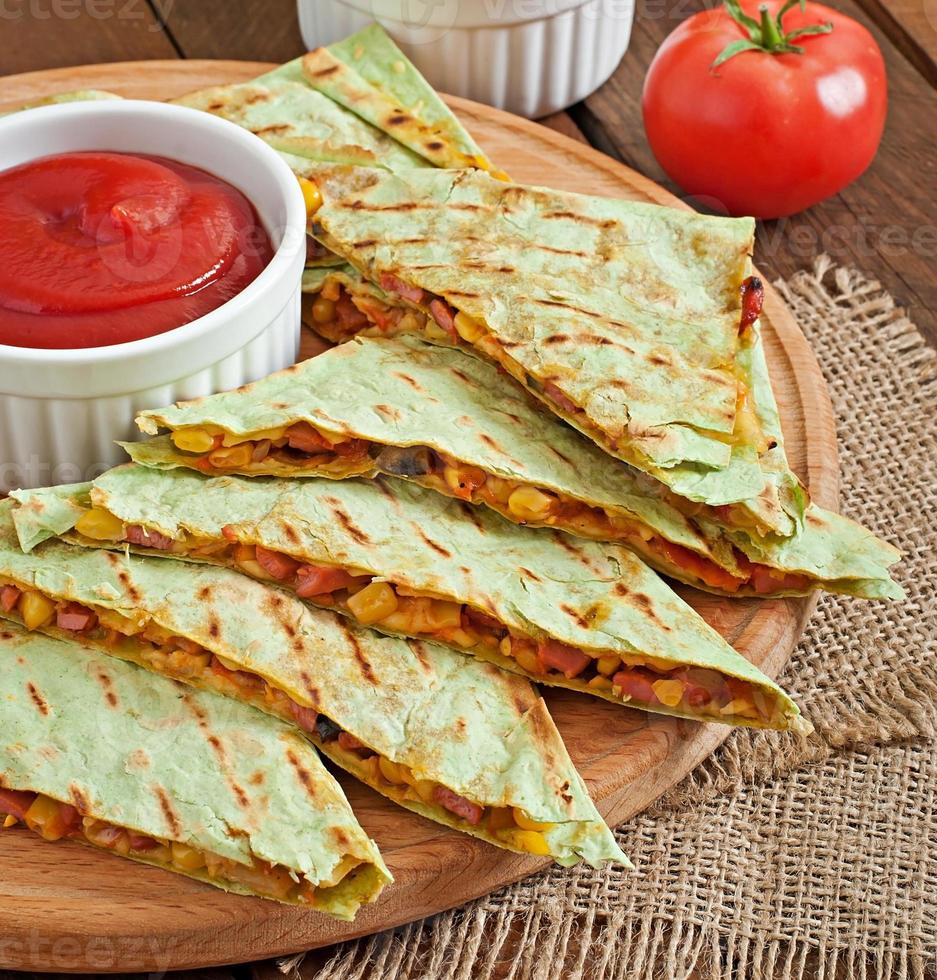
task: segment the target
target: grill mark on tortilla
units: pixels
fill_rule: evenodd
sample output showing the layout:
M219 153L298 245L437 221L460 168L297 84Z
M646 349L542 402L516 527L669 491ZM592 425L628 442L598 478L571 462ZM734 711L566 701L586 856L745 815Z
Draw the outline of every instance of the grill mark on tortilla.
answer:
M255 135L260 136L266 133L282 133L286 131L289 131L290 127L288 124L272 124L252 131Z
M264 102L270 100L270 94L264 91L255 92L255 93L244 100L246 105L253 105L259 102Z
M50 709L48 704L34 683L30 681L27 686L31 699L40 713L45 717L49 716Z
M553 454L562 461L571 466L574 465L572 461L562 453L551 445L548 447Z
M362 249L369 248L378 244L377 239L366 239L361 241L353 243L351 247L358 249Z
M408 211L416 210L433 206L431 205L422 205L416 202L403 202L399 204L381 205L370 205L359 199L349 202L348 204L338 203L335 207L359 211L385 212Z
M319 69L313 72L314 77L321 78L327 77L342 70L340 65L331 65L327 67Z
M253 786L261 786L265 781L265 776L263 772L258 770L249 777L248 782Z
M416 640L407 640L408 644L425 671L431 672L431 663L426 655L425 647L422 641Z
M170 798L165 789L161 785L156 785L153 789L158 800L164 817L169 828L172 837L177 838L181 836L182 828L181 822Z
M433 151L437 151L441 150L445 148L445 144L443 142L436 140L425 143L425 146L428 150Z
M467 385L474 385L474 381L464 372L459 368L450 368L451 373Z
M463 501L458 501L458 504L463 513L475 526L480 533L485 533L485 529L476 511L475 507Z
M523 566L519 566L519 570L522 575L528 578L537 583L542 583L543 579L527 568Z
M95 676L104 693L105 698L110 706L115 709L118 705L118 698L113 688L113 683L110 676L103 667L96 665L95 670Z
M210 585L205 585L200 587L197 593L199 599L206 601L210 600L212 597L212 589Z
M300 678L304 687L312 702L312 706L318 708L319 700L319 691L314 685L310 676L305 670L300 670Z
M331 827L330 831L336 842L341 847L347 849L350 845L351 841L343 828L339 827Z
M469 292L449 289L447 292L447 296L453 296L474 299L480 298L480 294L476 292Z
M559 607L562 612L563 612L571 618L583 629L589 628L590 624L589 620L574 608L562 602Z
M649 359L652 364L669 367L673 366L673 362L669 359L660 354L652 354Z
M339 501L335 498L324 498L325 502L329 504L332 511L341 525L354 540L357 544L364 545L370 544L371 540L368 535L357 527L349 516L340 505Z
M631 329L628 324L617 320L611 319L601 314L583 307L578 306L574 304L559 300L549 300L533 298L529 301L535 304L552 308L557 308L569 310L597 320L627 329Z
M571 555L581 562L586 568L598 574L600 570L593 562L568 540L566 536L561 532L555 531L554 536L555 540Z
M609 229L617 227L617 223L611 219L604 219L592 218L588 216L570 211L555 211L553 212L544 212L543 217L549 219L566 219L585 224L605 229Z
M91 811L90 802L81 787L76 782L71 782L68 789L70 798L75 809L83 816L90 815Z
M416 391L422 393L424 388L413 378L403 372L391 372L392 376L396 377L408 384Z
M670 632L671 628L662 621L657 614L652 601L650 597L642 593L635 593L633 597L632 601L647 617L659 625L665 632Z
M375 405L375 411L383 417L392 421L399 421L402 417L400 412L394 407L385 404Z
M570 250L548 246L540 244L535 244L534 248L538 250L560 255L567 255L584 258L589 257L589 253L578 250Z
M372 481L382 495L388 500L395 510L399 513L401 509L401 506L399 501L383 480L377 479Z
M128 572L122 568L118 573L118 580L123 587L129 597L135 602L139 602L141 598L140 592L134 585Z
M411 522L411 525L423 541L428 546L439 555L445 558L452 558L452 552L436 542L424 533L421 527L415 522Z
M186 693L182 699L195 716L199 728L203 734L217 758L226 780L238 804L245 809L249 808L250 800L244 790L231 775L231 770L224 745L215 733L211 731L206 713Z
M288 748L286 753L287 759L294 770L300 782L310 797L315 798L316 794L314 785L314 781L311 774L303 765L301 761L292 748Z
M352 649L357 662L364 678L372 684L376 685L378 681L370 664L364 655L359 640L343 617L340 620L342 628Z
M286 538L293 545L299 545L300 541L300 538L296 530L291 525L284 521L283 520L281 527Z

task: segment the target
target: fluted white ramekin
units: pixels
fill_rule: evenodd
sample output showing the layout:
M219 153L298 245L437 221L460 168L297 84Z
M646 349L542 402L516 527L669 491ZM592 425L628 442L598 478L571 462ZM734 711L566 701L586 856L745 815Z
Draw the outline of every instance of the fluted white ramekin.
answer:
M327 45L362 28L375 19L381 23L436 89L535 118L563 109L591 94L611 76L628 47L634 15L634 0L297 0L304 43L311 48Z
M157 155L199 167L240 189L254 205L275 249L271 263L239 294L210 314L160 335L113 346L63 350L31 349L0 345L0 490L86 480L127 457L113 442L140 436L132 422L138 411L238 386L292 364L298 352L300 329L300 285L305 256L305 208L299 185L285 162L261 140L240 127L212 115L177 106L129 100L42 107L0 119L0 171L51 154L87 150L104 150Z

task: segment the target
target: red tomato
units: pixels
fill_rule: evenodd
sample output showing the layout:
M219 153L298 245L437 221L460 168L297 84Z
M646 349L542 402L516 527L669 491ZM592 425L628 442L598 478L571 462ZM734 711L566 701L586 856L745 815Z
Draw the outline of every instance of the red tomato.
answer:
M887 113L887 85L884 61L873 36L856 21L820 3L772 0L760 5L752 0L731 1L723 7L698 13L678 26L658 51L646 77L643 98L644 123L650 144L663 169L689 194L716 199L730 214L774 218L796 213L840 191L868 168L879 146ZM827 24L833 28L823 33L798 34L802 29ZM731 45L736 53L714 66Z

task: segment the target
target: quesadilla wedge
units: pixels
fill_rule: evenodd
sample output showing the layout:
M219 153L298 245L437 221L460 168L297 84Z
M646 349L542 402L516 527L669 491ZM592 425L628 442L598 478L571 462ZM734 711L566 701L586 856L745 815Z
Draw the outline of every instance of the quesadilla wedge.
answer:
M590 799L546 707L527 680L435 644L389 637L354 627L333 612L309 607L286 593L224 568L81 548L50 540L27 555L19 549L7 502L0 505L0 615L64 640L68 638L194 687L235 698L297 726L332 761L396 803L446 825L510 850L553 856L559 863L626 861Z
M4 705L0 733L0 809L6 828L20 821L49 841L69 839L200 880L228 891L299 905L351 920L362 903L373 901L391 878L377 849L358 824L339 785L325 769L311 745L288 726L229 699L157 679L133 665L0 622L0 696Z
M21 505L13 512L20 543L25 550L56 534L83 546L116 548L234 567L251 576L271 580L312 604L326 606L378 631L437 640L537 681L666 714L757 727L801 730L799 710L785 693L733 649L629 550L510 524L494 513L399 480L271 481L229 476L208 478L182 468L163 472L131 464L109 471L91 485L14 493Z
M699 504L721 509L721 523L745 530L790 535L802 518L807 495L761 429L750 386L738 359L752 336L762 288L752 276L753 220L710 217L636 202L612 200L502 183L478 171L411 171L402 175L338 167L316 179L324 204L312 215L312 235L394 298L378 319L365 310L375 329L390 332L421 330L429 340L473 347L500 365L547 407L610 453L658 480L690 517Z
M301 59L303 76L310 85L429 161L436 167L482 169L506 180L506 175L494 169L492 163L432 87L397 46L380 25L374 23L356 34L330 46L310 52Z
M488 362L470 353L428 344L415 336L358 338L243 388L140 414L136 423L146 434L169 428L171 434L132 448L135 461L160 468L184 466L212 475L342 478L380 473L405 478L452 497L487 506L516 523L555 528L588 538L622 543L662 573L703 589L731 595L795 595L821 587L850 594L895 594L886 569L898 558L894 550L851 522L811 506L804 525L780 552L777 546L711 525L706 533L671 504L647 491L650 481L616 461L556 419L536 409L527 394ZM784 564L795 548L807 560Z

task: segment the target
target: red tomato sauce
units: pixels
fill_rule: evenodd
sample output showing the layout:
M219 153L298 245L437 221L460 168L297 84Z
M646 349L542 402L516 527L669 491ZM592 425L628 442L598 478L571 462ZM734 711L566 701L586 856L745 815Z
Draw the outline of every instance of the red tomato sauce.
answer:
M239 190L202 170L164 158L107 152L81 152L45 157L0 173L0 344L43 349L86 348L123 343L160 334L190 322L221 306L253 281L273 257L273 247L251 203Z

